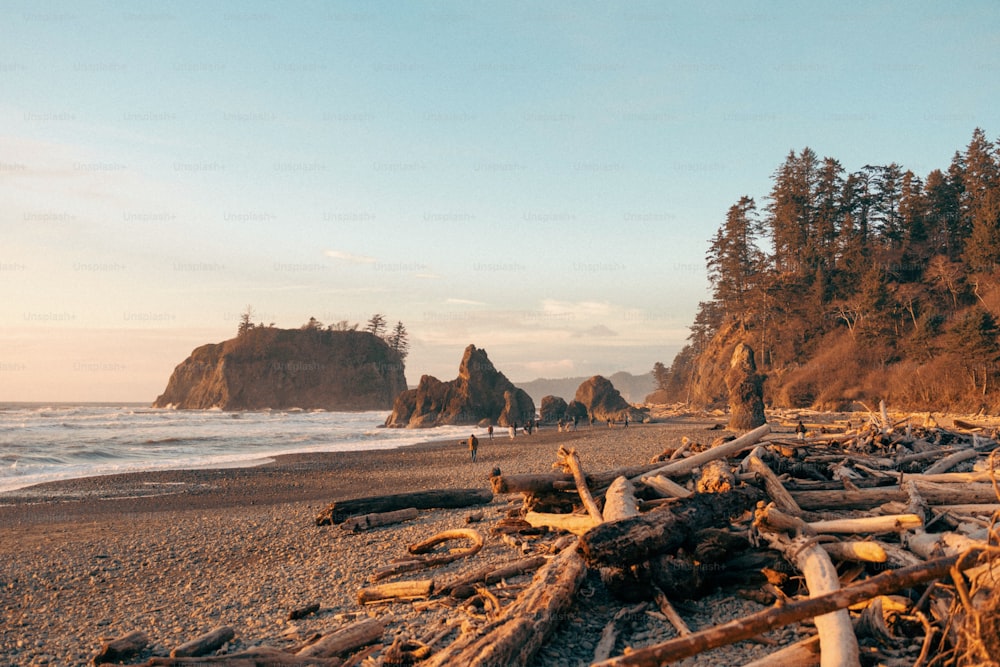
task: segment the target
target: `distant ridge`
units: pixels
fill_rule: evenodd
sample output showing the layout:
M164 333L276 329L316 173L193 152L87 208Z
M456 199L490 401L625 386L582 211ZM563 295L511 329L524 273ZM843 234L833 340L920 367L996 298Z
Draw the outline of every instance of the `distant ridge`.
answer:
M572 400L581 384L589 380L592 376L575 377L551 379L541 378L527 382L520 382L517 386L527 392L536 404L540 406L542 397L551 395L561 397L568 401ZM624 371L620 371L606 377L629 403L640 403L644 401L645 397L656 389L655 383L651 374L635 375Z

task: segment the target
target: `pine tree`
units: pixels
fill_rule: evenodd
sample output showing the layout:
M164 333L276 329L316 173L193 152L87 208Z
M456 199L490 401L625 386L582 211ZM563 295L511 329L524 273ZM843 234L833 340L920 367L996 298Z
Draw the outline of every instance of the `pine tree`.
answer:
M963 206L969 220L970 232L965 258L972 272L993 272L1000 263L1000 163L995 146L986 140L984 132L977 128L966 151L964 180L965 192Z
M387 325L385 317L381 313L376 313L371 316L366 325L365 330L366 331L382 338L386 331Z
M409 350L408 332L401 321L398 320L393 330L389 335L386 340L390 347L399 354L401 360L405 360Z
M752 315L748 310L750 292L755 288L764 265L764 255L757 245L760 227L756 214L756 205L752 198L745 196L730 208L723 226L717 231L706 257L710 280L713 286L715 299L729 315L736 315L745 319Z

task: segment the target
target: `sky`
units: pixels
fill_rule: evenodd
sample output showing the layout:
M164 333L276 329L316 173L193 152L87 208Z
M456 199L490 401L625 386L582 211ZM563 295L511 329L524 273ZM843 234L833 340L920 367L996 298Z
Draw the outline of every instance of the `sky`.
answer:
M248 305L259 322L292 329L308 321L364 323L376 311L408 328L411 346L405 375L413 385L423 373L451 380L468 343L484 349L510 380L649 372L657 360L668 364L685 341L698 304L709 296L704 260L709 240L742 194L765 204L772 174L788 153L807 147L852 169L895 162L923 177L967 145L976 126L995 139L1000 132L1000 4L990 0L945 4L937 2L423 2L6 2L0 38L0 401L152 401L165 387L171 371L198 345L230 339Z

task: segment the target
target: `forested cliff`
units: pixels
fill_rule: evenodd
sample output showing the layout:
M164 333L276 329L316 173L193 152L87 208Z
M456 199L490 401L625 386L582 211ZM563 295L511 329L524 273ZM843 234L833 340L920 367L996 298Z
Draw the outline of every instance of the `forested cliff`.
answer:
M895 407L917 410L1000 410L1000 348L997 323L1000 313L1000 145L976 128L967 147L955 153L949 165L920 176L898 164L866 165L850 173L833 157L820 158L809 148L790 153L774 172L771 190L761 203L746 195L731 207L711 242L706 258L713 298L700 304L687 344L668 368L658 363L654 371L663 398L705 405L720 402L726 393L722 379L734 345L744 341L756 351L761 372L767 373L766 398L772 406L836 409L886 398Z

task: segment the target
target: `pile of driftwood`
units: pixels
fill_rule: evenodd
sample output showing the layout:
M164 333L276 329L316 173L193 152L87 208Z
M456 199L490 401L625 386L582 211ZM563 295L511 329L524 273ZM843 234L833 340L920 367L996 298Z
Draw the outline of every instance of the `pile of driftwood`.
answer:
M469 526L482 520L482 511L468 515L467 524L410 546L410 556L373 573L371 585L358 590L358 606L406 601L418 608L450 607L453 620L409 628L411 636L384 643L385 622L367 617L292 650L266 649L202 659L196 664L263 665L526 665L567 615L589 570L597 573L622 604L622 611L611 615L591 660L602 667L664 665L792 624L804 626L812 637L781 649L752 665L995 665L1000 655L1000 566L995 522L1000 508L995 435L974 423L956 420L953 429L906 419L892 421L884 408L864 424L803 425L798 431L777 433L767 424L737 438L703 447L687 440L647 464L610 471L589 471L573 450L559 449L555 473L492 476L492 493L521 495L506 517L490 527L490 539L501 539L518 551L506 565L479 568L461 575L398 579L401 574L427 570L478 553L487 537ZM317 524L336 523L354 531L413 518L418 508L476 506L489 501L492 494L473 489L430 492L336 503L317 518ZM718 587L770 605L763 611L708 628L690 630L672 603L701 596ZM676 633L661 643L616 651L622 617L651 605L674 625ZM184 665L195 658L153 658L147 665ZM460 548L439 549L459 541Z

